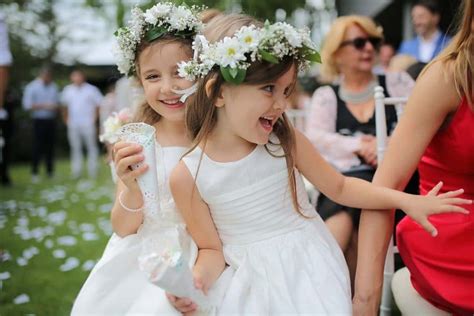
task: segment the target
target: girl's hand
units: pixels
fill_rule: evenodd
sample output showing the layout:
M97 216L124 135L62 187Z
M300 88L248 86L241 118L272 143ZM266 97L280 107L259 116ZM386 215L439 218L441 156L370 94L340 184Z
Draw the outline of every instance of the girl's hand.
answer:
M169 293L165 293L168 299L171 304L176 309L184 315L191 315L197 310L197 306L191 299L187 298L183 298L177 297Z
M460 198L456 198L465 191L461 189L438 194L444 183L440 182L425 196L410 196L405 207L401 209L408 215L425 229L429 233L434 237L439 233L427 218L431 215L449 212L453 212L465 214L469 214L469 211L457 205L472 204L472 200Z
M116 172L118 177L130 191L135 191L138 189L138 185L136 181L137 177L138 177L147 171L148 165L144 164L138 168L134 170L132 170L131 166L140 162L144 161L144 156L142 153L143 148L139 145L120 141L116 143L113 147L113 159L115 164Z
M201 290L206 296L207 294L209 289L212 285L212 281L210 276L206 276L205 272L199 269L195 269L193 270L194 284L195 288Z

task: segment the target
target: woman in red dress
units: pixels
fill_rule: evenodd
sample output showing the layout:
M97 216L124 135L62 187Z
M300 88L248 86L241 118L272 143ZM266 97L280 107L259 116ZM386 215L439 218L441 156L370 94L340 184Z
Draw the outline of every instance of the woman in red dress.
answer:
M383 162L375 174L374 183L389 187L402 189L417 166L420 176L420 194L425 194L440 180L444 182L443 192L463 187L464 192L461 197L474 200L474 103L473 97L474 41L473 0L464 0L463 16L458 33L448 47L427 67L418 80L406 107L404 115L394 132ZM471 214L449 213L431 216L423 228L407 217L397 226L397 244L407 269L396 273L392 285L397 304L402 314L459 315L474 315L474 204L462 206ZM376 315L378 308L383 280L383 269L386 250L393 226L393 212L362 211L359 232L359 250L353 306L355 315ZM435 237L430 236L424 229L432 232Z

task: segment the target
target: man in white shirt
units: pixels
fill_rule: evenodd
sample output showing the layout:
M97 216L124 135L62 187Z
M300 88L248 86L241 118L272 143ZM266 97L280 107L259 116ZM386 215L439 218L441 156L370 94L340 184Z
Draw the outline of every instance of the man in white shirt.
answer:
M414 3L411 12L413 24L417 37L411 40L403 41L398 52L398 53L411 55L419 61L426 63L430 61L448 44L451 39L450 37L442 33L438 27L440 19L440 10L436 0L419 0Z
M50 178L54 175L54 146L56 135L56 119L59 102L59 93L56 84L51 80L53 79L51 69L45 66L40 72L39 77L34 80L26 86L23 96L23 105L24 109L30 111L33 122L32 165L32 182L38 182L38 170L40 161L43 155L46 161L46 167L47 173Z
M11 117L5 108L5 98L8 81L9 69L12 63L12 55L9 46L8 30L3 16L0 12L0 185L9 186L11 182L8 172L9 152L12 124Z
M65 108L64 116L68 129L68 137L71 150L71 167L73 179L81 176L82 170L82 150L83 144L86 146L88 158L88 171L89 177L96 178L98 165L98 156L99 154L97 141L96 122L98 118L100 105L103 97L98 88L86 82L85 74L80 70L74 70L70 76L72 84L65 87L61 96L61 101Z

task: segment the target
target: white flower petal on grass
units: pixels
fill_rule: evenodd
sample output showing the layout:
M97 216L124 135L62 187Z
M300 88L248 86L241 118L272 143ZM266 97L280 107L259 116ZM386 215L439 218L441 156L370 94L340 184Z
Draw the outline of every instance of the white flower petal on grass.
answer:
M16 260L18 266L26 266L28 264L28 260L27 259L22 257L18 257Z
M96 261L92 260L88 260L84 262L82 266L82 270L87 271L91 271L95 265L96 263Z
M24 304L30 302L30 299L28 295L26 294L21 294L14 298L13 303L17 305L22 304Z
M94 232L85 232L84 234L83 232L82 239L85 241L92 241L97 240L99 239L98 235Z
M55 249L53 252L53 257L57 259L62 259L66 257L66 252L62 249Z
M11 276L10 272L6 271L5 272L1 272L0 275L0 281L6 280L10 278Z
M54 245L54 242L50 239L46 239L48 240L45 240L44 244L47 249L51 249Z
M68 258L67 258L65 263L64 264L60 266L60 270L64 272L72 270L76 268L80 265L80 262L78 258L74 257L70 257Z
M75 237L71 236L60 236L62 237L58 237L57 240L58 245L68 246L72 246L77 244L77 240Z

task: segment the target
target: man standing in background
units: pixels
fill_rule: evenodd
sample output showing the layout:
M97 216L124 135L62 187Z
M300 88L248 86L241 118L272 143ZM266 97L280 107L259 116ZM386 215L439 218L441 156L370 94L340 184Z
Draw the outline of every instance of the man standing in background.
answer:
M90 178L95 178L97 174L98 162L98 155L99 153L97 141L96 123L99 116L99 108L103 97L98 88L86 82L85 74L80 70L74 70L70 76L71 84L65 87L62 93L61 102L64 106L64 119L68 128L68 138L71 151L71 169L73 178L80 178L82 171L82 162L83 158L82 151L83 144L86 146L88 159L88 174Z
M411 40L405 41L402 42L398 53L411 55L421 62L427 63L433 59L449 42L451 38L441 32L438 26L440 21L440 10L438 4L435 0L419 0L414 3L411 11L412 21L417 37Z
M9 69L12 63L12 55L10 51L7 25L4 20L4 16L0 12L0 185L7 186L11 185L11 180L8 173L9 151L11 132L11 117L5 108L5 100L8 81Z
M32 165L32 182L35 183L39 182L38 169L42 156L45 156L47 176L52 179L54 172L54 151L56 135L56 119L59 103L59 95L57 87L52 80L52 73L50 68L44 67L40 72L39 77L27 85L23 97L23 106L25 110L31 111L31 115L33 122Z

